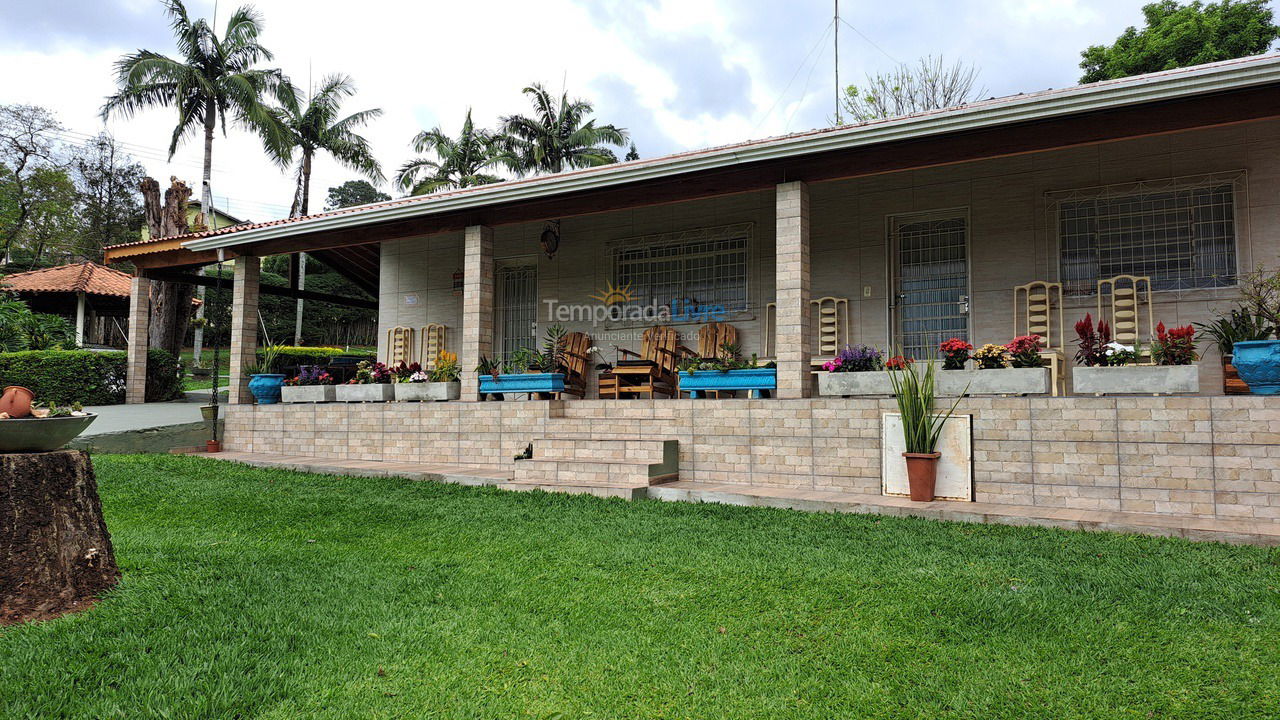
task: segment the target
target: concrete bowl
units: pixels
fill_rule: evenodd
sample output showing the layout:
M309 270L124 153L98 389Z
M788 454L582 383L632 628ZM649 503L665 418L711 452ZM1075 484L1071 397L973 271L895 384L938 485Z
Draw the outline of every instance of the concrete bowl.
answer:
M45 452L55 450L60 448L81 434L96 418L96 413L83 416L67 416L52 418L38 418L4 419L0 420L0 453L33 452Z

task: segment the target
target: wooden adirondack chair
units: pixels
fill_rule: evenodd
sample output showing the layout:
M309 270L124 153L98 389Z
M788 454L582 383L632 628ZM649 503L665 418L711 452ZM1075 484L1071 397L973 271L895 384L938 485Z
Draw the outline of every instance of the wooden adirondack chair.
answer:
M591 345L591 337L585 333L577 332L566 334L564 343L565 389L557 399L562 399L566 395L572 395L582 399L585 395L587 374L589 363L589 349Z
M702 326L699 330L698 348L696 353L684 347L679 348L683 356L694 355L700 358L715 358L721 356L724 344L737 344L738 331L732 324L721 322L717 322ZM711 396L718 398L723 395L731 397L737 396L735 391L711 391Z
M386 365L393 366L401 362L410 363L414 362L413 354L415 349L414 339L415 335L415 328L398 326L388 330L387 353Z
M421 345L420 361L426 370L434 370L440 352L446 349L446 325L431 322L421 330Z
M656 326L644 330L641 353L637 353L623 349L618 350L629 359L619 361L618 366L600 376L599 389L601 398L620 398L626 395L636 396L645 395L652 398L659 393L675 398L678 384L678 376L676 367L683 355L678 342L678 333L672 328L665 326Z
M1051 394L1057 396L1065 392L1066 372L1067 366L1064 333L1062 284L1057 282L1036 281L1014 288L1014 336L1037 334L1042 340L1039 354L1050 368Z

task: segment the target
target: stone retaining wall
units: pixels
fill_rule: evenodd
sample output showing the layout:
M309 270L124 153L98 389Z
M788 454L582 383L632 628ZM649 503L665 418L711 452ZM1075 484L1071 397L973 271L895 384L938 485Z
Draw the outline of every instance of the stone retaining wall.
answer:
M680 441L680 476L683 480L880 493L880 414L897 410L892 400L818 398L795 400L599 400L481 403L418 403L228 406L224 447L229 450L314 457L465 465L487 468L511 468L511 458L537 437L675 439ZM982 502L1272 521L1280 519L1280 398L1238 397L1019 398L973 398L962 400L958 412L973 414L975 501Z

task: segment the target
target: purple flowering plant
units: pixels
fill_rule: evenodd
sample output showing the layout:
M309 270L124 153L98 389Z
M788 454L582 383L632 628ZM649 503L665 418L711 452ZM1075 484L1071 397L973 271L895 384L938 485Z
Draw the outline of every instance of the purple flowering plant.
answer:
M833 359L823 364L823 369L829 372L865 372L883 369L883 355L878 349L865 345L852 346L846 344Z

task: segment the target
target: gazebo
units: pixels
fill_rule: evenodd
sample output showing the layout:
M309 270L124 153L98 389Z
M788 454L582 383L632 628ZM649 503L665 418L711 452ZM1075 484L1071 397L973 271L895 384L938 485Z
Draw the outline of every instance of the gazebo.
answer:
M123 346L125 338L125 324L128 314L131 276L126 273L88 261L13 274L0 279L0 289L15 293L36 312L54 314L74 318L77 343Z

